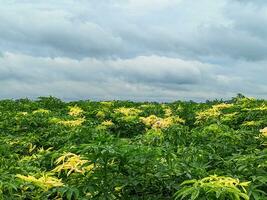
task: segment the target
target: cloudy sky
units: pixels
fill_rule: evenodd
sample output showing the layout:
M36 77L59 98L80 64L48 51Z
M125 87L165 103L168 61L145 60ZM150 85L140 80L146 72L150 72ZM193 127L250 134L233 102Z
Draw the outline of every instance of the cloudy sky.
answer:
M112 0L48 0L44 1L28 0L0 0L0 98L16 98L45 96L52 95L66 100L89 99L105 100L114 99L170 101L180 99L204 100L218 98L228 98L234 96L238 93L261 98L267 98L267 0Z

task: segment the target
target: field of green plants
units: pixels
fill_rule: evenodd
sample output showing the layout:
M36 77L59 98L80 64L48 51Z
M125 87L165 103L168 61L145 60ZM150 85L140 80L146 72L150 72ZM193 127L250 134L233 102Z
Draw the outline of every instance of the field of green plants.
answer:
M133 200L182 199L211 200L215 199L228 200L267 200L267 101L250 98L239 95L228 101L209 101L201 103L177 101L172 103L162 103L119 101L100 102L88 101L65 102L53 97L42 97L34 101L28 99L12 100L0 100L0 199L8 200L25 199L55 200L118 199Z

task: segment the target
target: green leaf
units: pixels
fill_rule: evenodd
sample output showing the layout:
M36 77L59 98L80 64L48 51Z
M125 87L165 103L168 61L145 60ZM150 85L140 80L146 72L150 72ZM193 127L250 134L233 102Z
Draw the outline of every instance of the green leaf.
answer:
M192 180L188 180L184 181L181 185L180 183L181 186L194 183L198 181L194 179Z
M247 200L249 200L249 196L248 195L244 193L240 193L239 196L240 196L244 199Z
M191 200L195 200L199 195L200 192L197 188L191 195Z
M191 194L191 193L193 189L194 188L190 188L186 187L187 188L183 188L179 190L175 193L176 198L174 199L179 199L177 198L182 197L181 199L182 199L190 194Z

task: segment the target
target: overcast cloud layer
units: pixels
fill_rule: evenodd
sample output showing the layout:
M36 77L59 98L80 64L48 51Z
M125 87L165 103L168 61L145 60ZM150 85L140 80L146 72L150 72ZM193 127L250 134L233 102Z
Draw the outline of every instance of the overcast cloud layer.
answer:
M0 1L0 98L16 98L45 96L52 95L66 100L89 99L103 100L110 99L117 99L170 101L181 99L203 100L218 98L228 98L240 93L253 97L267 98L267 1L263 0L107 0L48 0L44 1L20 0Z

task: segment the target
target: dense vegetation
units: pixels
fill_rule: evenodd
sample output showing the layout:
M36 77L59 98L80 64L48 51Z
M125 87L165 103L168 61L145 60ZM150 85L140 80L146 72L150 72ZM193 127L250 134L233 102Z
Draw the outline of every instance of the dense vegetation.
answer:
M140 103L125 101L97 102L89 101L64 102L56 98L50 97L42 97L35 101L27 99L0 101L0 199L14 200L19 199L65 199L69 200L80 199L174 199L236 199L243 199L262 200L267 199L267 127L267 101L250 98L240 95L228 101L215 101L203 103L188 102L158 103Z

